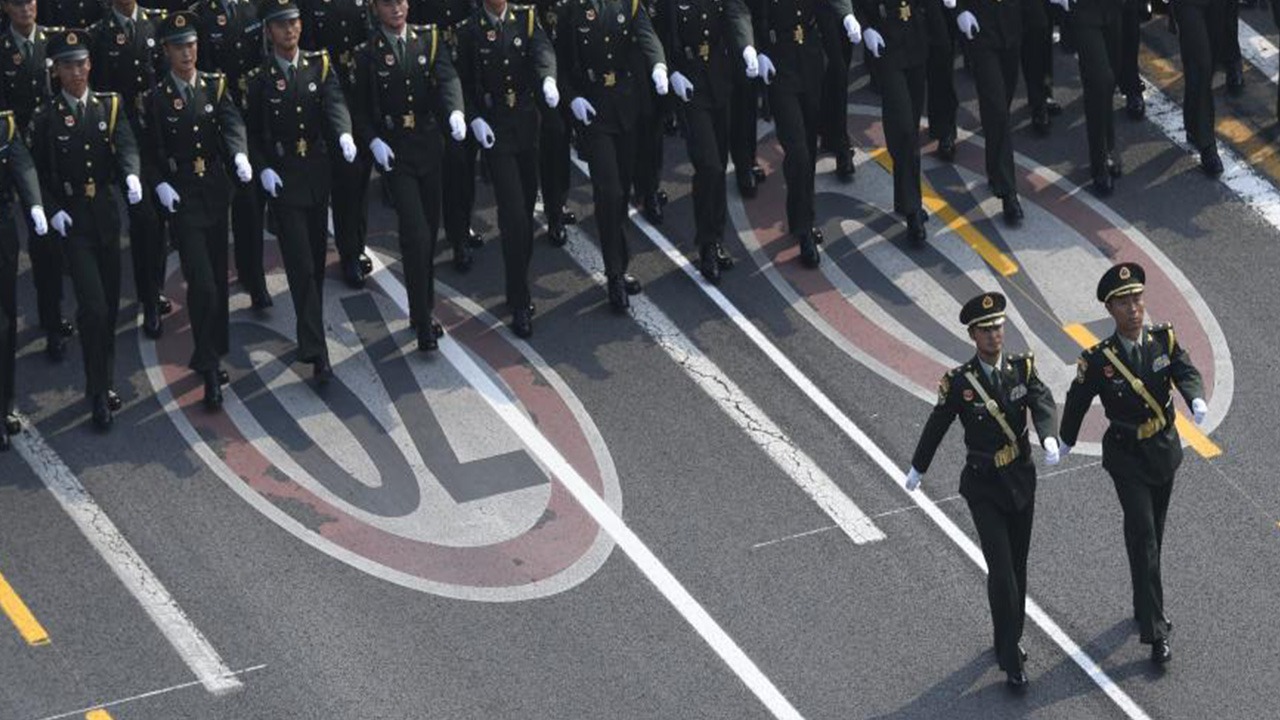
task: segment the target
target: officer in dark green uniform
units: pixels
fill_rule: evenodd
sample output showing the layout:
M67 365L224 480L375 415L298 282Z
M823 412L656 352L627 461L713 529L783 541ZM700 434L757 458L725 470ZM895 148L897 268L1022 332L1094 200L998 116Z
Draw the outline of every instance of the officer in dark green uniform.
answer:
M357 156L349 113L336 76L337 72L326 51L304 52L298 46L301 33L300 11L293 0L263 0L258 11L271 47L268 59L248 74L245 119L252 166L260 170L260 179L278 224L281 253L296 315L297 360L312 364L315 381L324 386L332 376L322 314L324 280L327 249L327 212L331 188L330 153L339 151L348 163Z
M366 277L372 270L372 264L365 252L365 239L367 235L367 206L372 160L367 150L358 147L357 159L349 164L335 154L332 158L333 195L331 200L334 244L338 251L341 270L346 283L353 288L362 287ZM303 24L302 49L312 51L327 50L342 71L338 75L349 109L353 103L349 81L351 65L354 61L353 49L368 37L370 30L370 7L366 0L298 0L299 8L308 21Z
M843 18L841 25L851 43L861 42L861 29L853 14L850 0L765 0L762 18L752 18L757 27L757 36L764 36L761 49L760 72L770 90L770 104L774 117L778 139L784 150L783 168L787 187L786 213L788 230L798 240L800 260L806 267L816 268L822 260L817 247L822 241L822 234L815 224L815 170L823 62L822 41L817 35L817 6L821 1L833 6L828 10Z
M49 38L64 28L36 25L37 9L35 0L3 0L3 8L9 23L9 28L0 34L0 63L6 66L4 72L0 72L0 97L15 114L19 134L30 148L32 115L50 96L49 72L46 66L46 51ZM74 328L62 316L64 258L56 243L37 240L29 232L28 249L36 293L39 325L45 334L47 358L56 362L63 358L67 340Z
M158 32L170 70L162 75L157 85L141 97L142 155L146 177L166 211L187 287L187 301L194 345L189 367L204 380L204 404L211 410L222 406L220 359L229 349L228 248L228 214L233 188L227 168L232 165L240 183L252 182L252 170L248 159L244 124L230 93L230 84L225 74L197 72L197 14L185 10L167 17Z
M863 26L863 41L870 56L869 64L879 80L884 134L893 165L894 191L894 211L905 218L909 240L918 245L924 244L926 237L924 225L926 215L921 202L921 165L919 143L919 127L924 105L930 33L930 13L941 12L941 7L930 0L857 0L857 10Z
M658 26L673 71L671 77L673 93L684 102L683 112L685 135L689 157L694 168L692 190L700 273L712 284L720 283L722 269L732 266L732 260L722 245L727 215L727 198L724 178L729 150L729 106L734 83L733 75L751 70L758 76L758 54L754 47L750 15L742 0L669 0L663 10L666 21Z
M64 28L87 28L103 16L106 8L104 3L97 0L43 0L39 5L39 23L44 26Z
M1075 45L1077 49L1084 100L1091 175L1094 192L1104 198L1112 193L1115 179L1123 172L1115 151L1115 138L1113 100L1120 68L1117 64L1125 10L1123 6L1110 0L1053 0L1069 13Z
M157 73L163 71L164 56L157 42L157 27L166 14L164 10L153 10L139 7L135 0L113 0L106 14L90 27L92 72L90 80L93 87L119 93L124 103L124 111L136 136L141 132L138 126L138 96L155 84ZM153 195L144 184L144 201L128 207L130 247L137 298L143 310L143 331L148 338L158 338L162 332L160 299L165 257L162 231Z
M93 92L89 86L89 36L86 30L74 29L52 36L47 50L62 89L60 93L36 111L33 121L32 153L41 183L43 199L50 215L50 224L59 234L77 300L77 325L81 338L87 383L86 389L95 425L104 431L110 427L120 402L112 390L115 359L115 331L119 303L120 269L120 216L110 187L123 179L129 204L137 204L142 198L137 142L125 117L122 98L117 93Z
M367 42L356 48L352 82L355 105L354 122L362 143L368 145L393 199L399 223L399 238L411 324L416 331L419 351L436 351L443 328L432 317L434 302L434 250L441 213L443 143L464 141L466 130L462 93L442 29L434 25L408 25L408 0L375 0L374 11L378 26ZM448 126L452 141L442 139L441 126ZM467 180L450 176L444 185Z
M1044 447L1046 465L1056 465L1059 459L1059 444L1052 434L1056 424L1056 406L1051 392L1039 379L1032 354L1007 355L1002 351L1006 301L1002 294L991 292L973 298L962 307L960 321L968 327L978 353L969 362L946 373L940 382L937 402L923 430L906 481L907 490L915 490L952 422L960 417L968 456L960 479L960 492L969 506L988 569L988 598L992 615L996 658L1012 689L1020 689L1028 683L1023 667L1027 656L1019 644L1025 621L1026 569L1034 517L1036 474L1028 434L1028 412Z
M576 223L577 217L567 206L567 197L570 184L570 145L571 117L566 102L553 107L539 103L541 117L539 144L540 188L548 228L547 239L553 247L562 247L567 241L566 226ZM541 26L554 46L558 32L557 0L535 0Z
M190 8L198 14L198 68L205 72L221 72L226 75L232 95L243 112L248 73L261 64L264 58L264 41L261 21L255 4L249 0L200 0ZM251 183L237 185L234 193L231 219L236 275L243 290L248 293L254 308L262 312L274 304L267 290L263 265L263 246L265 195L259 183Z
M48 227L42 204L38 179L32 158L22 139L14 112L0 110L0 452L10 448L10 436L21 432L21 422L14 413L17 328L16 280L18 268L19 244L15 220L14 190L22 205L28 208L34 232L42 236L47 233Z
M1103 466L1111 476L1124 513L1124 532L1133 588L1133 609L1142 643L1152 645L1152 660L1161 664L1172 658L1168 637L1172 626L1165 615L1161 571L1161 550L1174 477L1183 455L1172 394L1175 386L1191 408L1197 425L1202 423L1208 411L1201 376L1169 325L1145 326L1144 271L1137 263L1123 263L1110 268L1098 283L1097 296L1115 321L1116 331L1111 337L1083 352L1078 362L1077 375L1067 394L1060 428L1064 455L1076 443L1080 426L1095 396L1100 396L1109 425L1102 442Z
M493 184L504 257L507 305L512 314L512 331L523 339L532 335L532 305L528 277L533 244L533 212L538 186L538 104L554 109L559 103L554 49L538 22L534 5L510 5L504 0L487 0L475 14L457 27L458 43L457 69L473 134L485 151Z
M563 93L578 124L580 145L590 168L595 213L605 268L608 300L616 312L625 312L630 306L629 295L641 292L640 282L627 273L629 255L624 230L635 155L639 93L649 92L645 83L651 80L656 94L665 95L670 89L665 56L641 0L562 0L558 6L557 66ZM649 77L637 77L632 53L641 53Z

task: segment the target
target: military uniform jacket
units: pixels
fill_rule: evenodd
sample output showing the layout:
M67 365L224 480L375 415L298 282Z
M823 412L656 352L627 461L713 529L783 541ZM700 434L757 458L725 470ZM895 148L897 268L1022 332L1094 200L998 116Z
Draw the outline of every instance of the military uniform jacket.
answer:
M42 204L39 182L34 162L19 132L16 117L11 110L0 111L0 203L8 203L12 201L15 188L23 206L28 207Z
M1082 422L1095 396L1100 396L1110 425L1103 437L1103 465L1114 477L1151 484L1162 484L1170 481L1182 459L1181 441L1176 428L1172 389L1175 384L1187 403L1203 396L1203 380L1186 352L1179 344L1171 325L1144 328L1141 338L1143 365L1139 368L1129 368L1159 405L1166 420L1165 426L1152 436L1139 439L1139 428L1154 418L1154 412L1104 352L1109 348L1126 367L1129 359L1118 336L1114 335L1082 353L1077 365L1077 376L1066 396L1061 429L1061 440L1074 446Z
M248 72L262 63L265 57L262 24L258 17L255 3L240 0L200 0L189 8L198 15L198 66L201 71L225 73L238 103L245 89L245 80ZM228 13L228 6L232 6L232 13Z
M140 163L136 139L125 117L122 96L108 92L90 92L82 119L78 120L63 94L59 93L37 110L32 121L32 154L40 180L44 205L49 218L63 209L72 217L74 233L95 232L98 238L113 239L118 236L120 223L116 202L110 191L112 184L119 184L127 174L140 175Z
M937 0L857 0L856 14L863 28L876 30L884 39L884 47L878 59L868 53L868 62L887 69L899 69L924 65L928 58L931 28L935 22L930 16L941 11L942 7Z
M46 0L37 5L37 22L44 26L58 26L68 28L87 28L102 17L107 10L107 3L97 0Z
M1021 45L1023 22L1023 0L958 0L956 10L957 14L966 11L971 12L978 21L979 29L970 40L961 35L961 42L964 47L985 48L1011 48Z
M300 44L306 50L327 50L339 66L346 68L353 62L353 49L367 39L372 29L370 22L372 0L298 0L298 6L304 19Z
M186 101L172 75L166 72L157 86L141 96L142 160L146 182L152 186L167 181L181 197L176 213L199 225L212 224L225 215L231 199L232 185L228 168L236 153L248 153L244 122L231 97L227 77L220 73L197 73L192 88L191 101Z
M743 65L741 58L743 48L753 43L750 14L742 0L664 0L664 6L657 24L671 71L683 74L695 86L689 104L695 107L722 107L728 104L732 89L733 73L740 72Z
M559 84L564 98L585 97L598 112L590 125L594 129L607 132L633 128L639 105L638 92L646 92L649 77L636 77L634 53L641 52L647 69L665 61L665 55L646 11L639 0L561 0L558 9L558 29L556 49Z
M29 139L30 125L33 112L51 95L50 77L46 62L46 49L50 35L62 31L61 27L47 27L38 25L35 30L33 46L29 57L24 59L18 41L10 30L0 31L0 97L6 107L14 110L21 133Z
M911 462L920 473L926 473L936 451L952 422L958 417L964 428L964 440L967 450L966 464L961 476L960 492L967 500L989 499L1005 510L1021 510L1034 500L1036 473L1027 432L1028 410L1040 438L1051 437L1056 425L1056 406L1051 393L1038 377L1033 355L1006 355L997 370L1001 375L1002 392L995 391L976 356L967 363L948 372L940 382L937 402L927 421ZM1017 439L1017 455L1010 461L999 457L1011 444L1001 424L984 403L982 395L969 381L971 372L989 398L994 401Z
M91 86L120 93L124 99L126 111L132 114L136 111L139 96L154 85L159 74L165 71L167 62L156 34L157 27L167 14L165 10L154 10L138 7L132 38L115 12L108 11L104 17L88 29L91 37Z
M499 138L493 152L512 152L533 147L538 135L538 103L542 101L542 79L556 76L555 53L550 41L538 23L535 8L530 5L510 5L502 22L494 23L482 8L457 27L458 54L457 67L468 117L484 117Z
M395 154L393 171L422 175L440 172L438 154L432 151L432 143L437 143L448 115L455 111L465 111L461 87L441 30L433 25L408 25L405 30L404 64L398 64L393 44L381 30L374 31L368 41L356 49L352 80L354 112L353 119L361 145L379 137L390 146Z
M852 12L851 0L763 0L759 3L758 16L753 15L759 51L768 56L774 63L778 72L771 85L775 91L794 93L811 87L824 70L822 46L817 23L818 5L827 5L826 9L840 19Z
M352 132L351 120L336 73L326 52L299 51L294 81L290 82L273 55L248 75L244 112L251 162L256 170L272 168L280 175L284 185L275 201L288 205L308 206L326 202L330 191L329 146L336 152L338 135Z

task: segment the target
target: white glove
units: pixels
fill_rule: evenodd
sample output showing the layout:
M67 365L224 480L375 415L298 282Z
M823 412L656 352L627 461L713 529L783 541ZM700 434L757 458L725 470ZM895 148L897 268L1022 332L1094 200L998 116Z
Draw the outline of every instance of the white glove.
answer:
M495 137L491 127L483 118L479 117L473 119L470 125L471 129L473 135L484 149L491 149L495 143Z
M754 47L748 46L744 48L742 55L745 65L746 78L753 79L759 76L759 68L758 54Z
M155 187L156 194L161 204L171 213L176 212L176 204L180 202L181 198L174 188L168 182L162 182Z
M943 6L948 9L955 9L957 2L957 0L942 0Z
M913 465L910 469L905 479L905 486L908 491L915 491L920 485L922 479L922 475Z
M380 138L375 138L371 141L369 146L376 162L384 172L390 171L392 162L395 158L394 151Z
M851 44L857 44L861 42L862 34L862 29L856 18L852 14L848 14L843 19L843 27Z
M61 210L52 217L51 222L52 227L63 237L67 237L67 233L73 224L71 217L64 211Z
M1070 0L1049 0L1050 4L1058 5L1065 12L1070 10Z
M48 230L48 224L43 207L40 205L31 206L30 215L32 221L33 229L36 235L43 236L47 234Z
M970 11L966 10L957 16L957 25L960 31L971 41L975 33L980 32L980 28L976 18Z
M269 167L261 171L260 178L261 184L266 192L272 197L277 197L277 193L283 186L282 180L278 174L273 169Z
M242 183L247 183L251 181L253 175L251 165L247 157L244 153L236 153L233 159L233 163L237 177Z
M883 38L874 28L868 28L863 33L863 39L865 48L876 58L880 58L885 45Z
M1044 439L1042 444L1045 451L1045 463L1049 466L1053 466L1059 463L1061 458L1059 444L1057 440L1053 437L1049 437Z
M651 74L651 78L656 92L659 96L665 96L669 90L669 83L666 65L660 63L655 65Z
M1197 398L1192 401L1191 405L1194 421L1196 425L1202 425L1208 413L1208 407L1206 402L1202 398Z
M582 97L577 97L572 100L570 104L571 111L575 118L584 125L589 126L592 118L596 115L596 110L588 100Z
M349 163L353 162L356 157L357 149L352 136L348 133L342 133L339 137L339 144L344 160Z
M1074 446L1062 442L1059 446L1059 456L1060 460L1066 457L1072 450Z
M464 116L461 111L455 110L448 117L448 121L450 128L452 138L456 141L460 142L466 138L466 125Z
M694 90L694 86L688 78L678 71L670 75L671 87L674 91L675 95L685 102L688 102Z
M556 108L560 100L560 96L557 84L554 77L549 76L544 79L542 87L545 101L549 108Z
M136 175L131 174L126 176L125 180L127 200L130 205L138 204L142 199L142 189L140 181Z
M770 84L773 78L776 74L776 69L770 58L761 52L758 56L759 77L763 79L766 85Z

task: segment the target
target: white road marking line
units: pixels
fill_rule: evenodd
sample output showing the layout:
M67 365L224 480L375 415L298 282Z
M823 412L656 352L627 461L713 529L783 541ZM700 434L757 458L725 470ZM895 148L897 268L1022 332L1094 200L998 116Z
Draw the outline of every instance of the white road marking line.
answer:
M242 685L202 633L192 622L154 574L63 461L47 443L33 424L26 423L26 432L15 437L14 444L21 455L110 568L143 608L160 631L209 693L221 694L240 689Z
M1071 467L1064 468L1046 473L1038 474L1038 479L1041 480L1074 472L1080 470L1100 466L1102 461L1098 460Z
M771 540L758 543L751 546L752 550L770 546L789 541L827 532L839 528L835 524L821 527ZM874 520L921 509L915 504L873 514L868 517ZM938 504L954 501L962 497L958 495L953 495L934 501Z
M200 685L200 681L190 681L130 696L88 706L84 708L43 717L38 720L60 720L75 716L81 716L96 709L116 707L126 704L170 693ZM229 673L234 676L241 676L264 669L268 666L261 664Z
M1253 65L1273 83L1280 81L1280 65L1277 48L1269 39L1242 20L1238 20L1238 35L1241 57Z
M694 282L789 380L902 489L970 560L986 574L987 568L980 549L923 491L908 492L905 488L905 471L897 467L882 449L776 346L716 287L702 281L698 272L683 254L659 231L642 218L634 209L629 209L631 220L649 240ZM1029 595L1026 601L1027 616L1049 636L1128 717L1134 720L1150 720L1146 713ZM582 172L589 177L585 164L575 156L574 161Z

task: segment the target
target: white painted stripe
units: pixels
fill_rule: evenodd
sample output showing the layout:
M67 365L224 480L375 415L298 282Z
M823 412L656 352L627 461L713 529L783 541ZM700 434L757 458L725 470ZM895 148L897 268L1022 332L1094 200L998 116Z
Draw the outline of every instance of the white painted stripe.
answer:
M1238 36L1242 58L1246 60L1253 65L1273 83L1280 82L1280 53L1275 45L1266 37L1254 29L1243 20L1238 20Z
M69 717L79 716L96 709L114 707L154 697L171 693L199 685L199 680L178 684L105 702L98 703L79 709L46 716L38 720L62 720ZM235 676L241 676L264 669L267 665L261 664L230 673Z
M15 447L102 558L143 608L156 626L209 693L220 694L239 689L242 684L201 632L192 622L159 580L59 456L46 442L34 425L27 423L26 432L13 438Z
M904 491L969 559L986 574L987 568L980 549L923 491L910 492L905 489L905 471L897 467L884 451L771 341L716 287L702 281L697 271L684 255L661 233L631 209L631 219L647 238L696 284L787 378ZM1149 720L1149 716L1088 654L1084 652L1032 598L1028 597L1026 603L1027 616L1049 636L1128 717L1134 720ZM575 158L579 168L586 174L585 164Z

